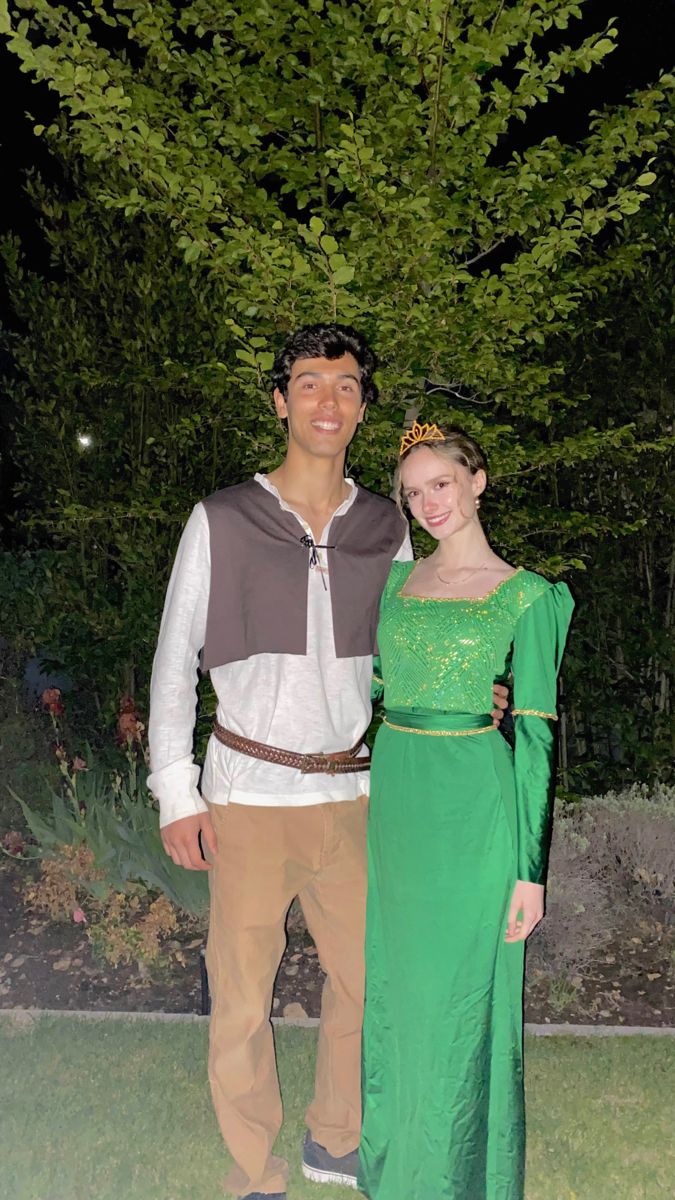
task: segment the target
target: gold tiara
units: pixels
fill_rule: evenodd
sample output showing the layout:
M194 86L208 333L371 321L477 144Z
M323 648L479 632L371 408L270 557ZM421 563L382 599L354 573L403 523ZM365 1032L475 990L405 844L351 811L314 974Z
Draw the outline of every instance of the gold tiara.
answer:
M399 457L413 446L420 443L438 441L444 441L445 437L436 424L420 424L415 420L411 428L401 439Z

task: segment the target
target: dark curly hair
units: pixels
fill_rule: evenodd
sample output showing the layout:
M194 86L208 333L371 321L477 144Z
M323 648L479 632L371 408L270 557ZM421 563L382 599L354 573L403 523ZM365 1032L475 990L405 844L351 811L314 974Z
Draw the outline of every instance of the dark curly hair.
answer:
M276 356L271 372L272 385L287 398L289 381L293 365L298 359L311 358L337 359L346 353L352 354L360 368L362 401L372 404L377 398L378 392L372 377L377 365L376 356L362 335L352 327L336 323L325 324L319 323L301 328L292 335Z

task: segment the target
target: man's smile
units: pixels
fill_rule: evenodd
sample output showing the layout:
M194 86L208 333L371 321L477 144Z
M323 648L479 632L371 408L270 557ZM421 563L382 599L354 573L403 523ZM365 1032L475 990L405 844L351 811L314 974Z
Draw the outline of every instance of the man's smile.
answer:
M311 422L312 427L323 432L332 433L338 432L342 427L342 422L334 419L316 419Z

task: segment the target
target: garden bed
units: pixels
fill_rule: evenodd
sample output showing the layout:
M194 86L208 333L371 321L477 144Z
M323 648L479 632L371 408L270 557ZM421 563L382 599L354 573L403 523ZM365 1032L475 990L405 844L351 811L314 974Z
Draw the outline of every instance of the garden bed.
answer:
M120 704L115 748L78 753L58 687L43 690L40 711L29 711L12 688L0 686L0 762L7 787L0 796L0 900L0 1008L79 1009L186 1013L202 1011L200 956L206 933L207 882L203 872L189 872L175 866L162 850L155 807L148 796L145 727L128 696ZM529 1022L675 1026L675 788L664 784L635 784L594 797L565 797L557 802L547 890L547 916L528 944L525 1014ZM324 977L299 907L293 904L287 924L288 945L276 979L273 1013L279 1015L318 1017Z
M0 940L0 1006L123 1011L200 1012L201 1002L199 951L203 941L192 923L180 923L172 940L173 960L158 968L121 965L115 967L96 958L82 925L51 921L28 910L22 898L27 873L36 869L4 858L0 866L0 910L4 913ZM536 1022L563 1022L662 1026L675 1025L675 927L657 919L643 919L616 932L610 942L576 974L553 974L530 963L526 996L526 1020ZM291 1014L318 1016L323 978L315 949L299 914L293 911L289 922L288 945L275 984L274 1014L283 1015L292 1004Z

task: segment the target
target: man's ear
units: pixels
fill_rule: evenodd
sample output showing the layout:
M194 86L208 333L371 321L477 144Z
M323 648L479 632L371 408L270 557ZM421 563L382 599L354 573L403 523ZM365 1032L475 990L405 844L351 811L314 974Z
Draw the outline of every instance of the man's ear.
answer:
M273 398L277 414L280 420L286 419L288 415L286 400L279 388L275 388L273 394Z
M364 419L367 405L367 401L364 401L361 406L357 420L357 423L361 423Z

